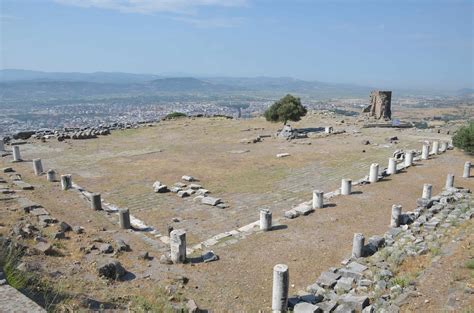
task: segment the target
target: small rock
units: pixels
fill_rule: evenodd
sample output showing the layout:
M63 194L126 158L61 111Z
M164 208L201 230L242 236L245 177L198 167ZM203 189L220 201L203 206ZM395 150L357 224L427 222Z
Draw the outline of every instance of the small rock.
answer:
M105 254L109 253L113 253L114 249L113 248L110 244L104 243L99 246L99 250L101 253L105 253Z
M212 251L208 251L202 254L202 256L203 262L206 263L214 261L216 261L220 258Z
M151 260L152 258L149 254L149 252L147 251L143 252L141 252L138 257L138 259L145 260Z
M60 222L58 226L59 226L59 229L63 232L67 232L72 230L70 229L72 229L70 225L65 222Z
M84 228L80 226L73 226L72 229L73 232L77 234L81 234L84 233Z
M116 241L117 251L129 251L131 250L129 245L124 242L125 241L121 239L117 239Z
M96 266L99 277L103 277L116 280L125 275L126 272L119 261L110 259L104 259L102 260L98 261Z

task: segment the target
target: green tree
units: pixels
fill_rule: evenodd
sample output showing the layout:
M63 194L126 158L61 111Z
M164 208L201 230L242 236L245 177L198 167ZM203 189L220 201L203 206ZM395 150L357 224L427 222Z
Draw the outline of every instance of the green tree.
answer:
M473 154L474 152L474 121L469 121L469 125L461 127L455 134L453 137L453 145L458 148L462 149L466 152Z
M306 107L301 104L300 98L287 94L286 96L277 101L273 104L265 111L264 115L267 121L274 122L282 122L286 125L287 121L299 121L302 117L306 115L307 111Z

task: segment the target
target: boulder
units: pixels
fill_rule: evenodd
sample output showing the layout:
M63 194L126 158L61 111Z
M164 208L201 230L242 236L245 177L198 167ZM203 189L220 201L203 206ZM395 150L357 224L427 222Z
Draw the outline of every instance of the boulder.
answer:
M98 261L96 265L97 272L100 277L104 277L108 279L112 279L116 280L125 275L126 272L119 261L111 259L103 259L99 261Z

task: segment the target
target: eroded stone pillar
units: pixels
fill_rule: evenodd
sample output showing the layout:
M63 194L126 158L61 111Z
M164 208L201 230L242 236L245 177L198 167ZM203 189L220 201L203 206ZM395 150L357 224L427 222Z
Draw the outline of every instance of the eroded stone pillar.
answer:
M325 133L327 134L331 134L333 131L333 127L329 126L326 126L325 129Z
M61 186L62 190L67 190L71 188L72 188L72 176L69 174L65 175L61 175Z
M445 187L446 189L451 188L455 187L454 186L454 176L455 178L454 174L448 174L446 179L446 183Z
M391 174L390 175L398 173L397 172L397 163L395 158L389 158L389 161L387 170L387 174Z
M184 263L186 260L186 233L183 229L179 229L171 231L170 236L170 247L171 251L170 258L171 256L171 261L176 264L179 263Z
M405 167L407 167L412 166L413 162L413 151L407 151L405 154L405 159L404 163Z
M424 184L423 187L422 198L425 199L431 199L432 195L432 185L430 184Z
M365 241L365 238L363 234L361 233L355 233L353 239L352 253L352 257L359 258L363 256L363 249Z
M272 213L270 210L266 209L261 209L260 212L260 229L264 231L268 231L271 230L272 226Z
M468 178L470 177L471 163L472 162L467 161L466 163L465 161L463 172L463 178Z
M318 190L314 190L313 192L313 196L312 205L313 209L316 209L323 208L324 204L324 195L323 191Z
M91 207L94 210L102 210L101 195L102 194L97 193L93 193L90 195Z
M34 172L36 176L40 176L43 172L43 168L41 159L35 159L34 158L33 163Z
M130 218L130 214L128 209L120 209L119 212L119 217L120 227L123 229L130 229L131 227Z
M18 145L14 145L12 149L13 151L13 161L16 162L20 162L22 161L20 151L20 147Z
M424 143L422 149L422 159L425 160L429 159L429 151L430 147L429 143Z
M439 154L439 141L434 141L433 144L431 153L436 155Z
M47 172L47 181L50 182L55 182L56 180L56 173L53 169L49 169Z
M288 302L289 280L289 270L287 265L283 264L276 264L273 269L273 277L272 300L272 313L280 313L287 312L288 308Z
M442 142L441 143L439 150L440 153L443 153L447 151L448 143L444 141Z
M375 163L374 163L370 165L369 180L370 183L374 183L378 181L379 169L379 164Z
M352 180L350 179L342 179L341 184L341 194L344 195L349 195L351 194Z
M400 218L402 210L402 206L400 205L394 204L393 206L392 204L391 217L390 226L393 227L399 227L400 225Z

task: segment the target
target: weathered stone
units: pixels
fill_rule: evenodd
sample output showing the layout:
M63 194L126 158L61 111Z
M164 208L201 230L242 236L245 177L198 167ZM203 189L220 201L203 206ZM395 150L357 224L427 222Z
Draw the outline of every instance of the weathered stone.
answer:
M334 286L337 282L337 281L341 276L342 275L338 274L332 272L326 271L327 272L322 272L316 282L320 285L324 287L328 287L330 288Z
M314 210L310 205L305 204L301 204L296 207L292 209L302 215L307 215L315 211Z
M208 251L202 254L202 256L201 256L204 263L212 262L213 261L217 261L219 258L212 250L210 251Z
M102 210L101 194L97 193L92 193L90 196L90 197L91 208L94 210Z
M337 301L333 300L329 300L331 301L326 301L318 303L317 306L323 310L323 312L334 312L335 309L337 305Z
M53 233L52 237L54 238L52 239L58 239L56 240L62 239L66 239L66 237L65 232L61 231L56 231L58 232Z
M153 189L155 193L164 193L169 191L168 187L160 182L158 181L156 181L153 185Z
M194 177L186 175L183 175L182 178L182 180L189 182L197 181L198 180L194 178Z
M349 307L358 311L362 311L365 307L369 305L369 300L367 296L361 296L346 294L341 296L340 295L338 302L341 304L345 304L349 306Z
M99 246L99 250L101 253L105 253L105 254L109 253L113 253L114 249L113 248L110 244L104 243Z
M52 255L54 254L54 250L51 244L50 244L46 242L38 242L33 248L34 250L46 255Z
M321 308L316 305L305 302L298 302L294 307L293 312L296 313L318 313L323 312Z
M126 272L119 261L110 259L103 259L98 261L96 266L97 270L99 276L107 278L116 280L120 278L125 275Z
M114 242L116 242L117 251L130 251L130 247L125 241L121 239L118 239Z
M72 230L71 226L65 222L63 221L61 222L60 222L58 226L61 231L63 232L67 232Z
M173 263L184 263L186 260L186 232L183 230L177 229L179 230L173 230L170 234L170 243L171 255L171 259Z
M72 176L69 174L65 175L61 175L61 186L62 190L67 190L71 188L72 188Z
M391 101L392 91L383 91L373 90L370 95L370 105L363 110L364 112L369 113L369 116L378 119L391 120Z
M342 179L341 184L341 195L349 195L351 194L352 184L352 180L350 179Z
M129 210L127 209L120 209L119 212L119 223L121 228L124 229L131 229L130 216Z
M313 209L318 209L323 208L324 204L324 195L323 191L318 190L314 190L313 192L313 196L312 205Z
M84 228L80 226L73 226L72 228L73 232L77 234L81 234L84 233Z
M332 312L335 313L354 313L356 312L355 309L351 308L351 306L347 304L341 304L336 307L336 309Z
M195 301L191 299L187 301L186 305L186 309L188 313L199 313L200 311Z
M273 277L272 300L272 308L273 312L286 312L288 307L288 302L289 280L289 273L288 266L284 264L276 264L273 269Z
M189 185L190 190L191 189L196 190L202 189L202 186L198 184L193 184L195 183Z
M358 258L363 256L363 250L365 238L362 233L355 233L353 239L352 252L352 256Z
M284 214L284 217L289 219L293 219L299 216L300 214L300 213L293 209L288 211L287 210Z
M347 292L352 289L352 285L354 282L354 278L350 277L341 277L337 282L334 288L336 292Z
M201 203L207 205L216 206L218 204L222 201L220 198L210 197L204 197L201 201Z
M264 231L268 231L271 230L272 226L272 213L270 210L266 209L262 209L261 211L260 209L260 230Z
M187 190L183 190L181 191L180 191L177 193L178 197L185 198L185 197L189 197L191 195Z

